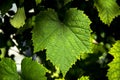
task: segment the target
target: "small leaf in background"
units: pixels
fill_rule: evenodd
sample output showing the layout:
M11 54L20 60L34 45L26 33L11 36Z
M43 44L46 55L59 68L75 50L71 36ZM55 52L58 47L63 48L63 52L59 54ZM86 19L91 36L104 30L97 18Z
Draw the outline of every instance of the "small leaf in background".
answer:
M89 80L89 77L87 76L83 76L79 79L77 80Z
M84 11L77 10L76 8L72 8L66 12L65 18L63 22L61 22L58 18L58 16L55 11L50 9L47 11L39 12L41 13L37 16L36 17L35 22L35 26L33 27L32 34L33 32L32 37L34 49L34 52L37 52L44 49L47 49L46 54L48 60L49 60L62 71L64 77L69 68L80 58L81 53L90 52L90 32L91 34L90 25L91 21L89 19L83 12Z
M117 41L113 46L109 52L114 58L113 61L108 64L108 66L111 68L108 69L107 76L109 80L119 80L120 78L120 41Z
M0 53L1 51L0 55L0 59L5 57L6 49L4 48L0 48Z
M22 7L23 8L18 8L18 10L14 17L10 19L10 21L11 25L15 27L15 28L19 28L23 26L25 24L25 20L26 18L24 8Z
M24 1L25 0L19 0L19 6L23 5Z
M40 4L41 2L41 0L34 0L36 1L36 5Z
M0 80L19 80L20 78L20 76L18 75L15 62L9 58L3 58L0 62Z
M120 8L118 4L117 5L116 0L94 0L94 4L97 9L99 13L99 16L103 23L108 24L106 25L110 25L113 19L119 15L120 15Z
M8 12L11 7L12 9L13 0L0 0L0 10L2 15L3 15Z
M57 80L66 80L64 78L60 78L58 79L54 79Z
M47 69L36 61L34 61L30 58L24 58L22 62L22 66L21 64L22 68L21 66L22 72L22 78L25 80L47 80L47 77L46 79L45 75L47 71Z
M64 0L64 5L65 5L73 0Z

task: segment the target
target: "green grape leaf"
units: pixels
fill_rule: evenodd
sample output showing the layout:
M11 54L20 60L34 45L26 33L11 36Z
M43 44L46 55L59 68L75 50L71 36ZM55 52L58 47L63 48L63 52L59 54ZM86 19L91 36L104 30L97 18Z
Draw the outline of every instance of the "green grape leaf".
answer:
M103 23L108 24L106 25L110 25L110 24L114 18L118 16L119 14L120 16L120 8L118 4L117 5L116 0L94 0L94 4L97 9L99 13L99 16Z
M24 8L22 7L23 8L18 8L18 10L14 17L10 19L10 21L11 25L15 27L15 28L19 28L23 26L25 24L25 20L26 18Z
M114 58L113 61L108 64L108 65L110 68L108 70L107 75L109 80L119 80L120 78L120 48L119 50L120 46L120 41L117 41L113 46L109 52Z
M77 8L71 8L71 9L67 11L65 15L65 20L64 18L63 22L59 21L58 16L55 11L50 9L47 11L40 12L40 13L37 17L36 15L35 24L32 31L32 37L34 48L34 52L37 52L44 49L47 49L46 54L48 60L49 60L62 71L64 77L69 68L76 62L76 60L80 58L80 53L90 52L90 32L91 34L90 26L89 26L91 22L87 16L80 10L75 9Z
M24 58L21 64L22 68L21 66L22 75L24 80L47 80L47 77L46 79L45 75L47 71L47 69L36 61L34 61L30 58Z
M72 1L73 0L64 0L64 5Z
M79 79L77 80L89 80L89 77L87 76L83 76Z
M20 76L18 75L15 62L9 58L3 58L0 62L0 80L19 80L20 78Z
M13 0L0 0L0 11L2 15L3 15L9 11L9 10L12 6Z

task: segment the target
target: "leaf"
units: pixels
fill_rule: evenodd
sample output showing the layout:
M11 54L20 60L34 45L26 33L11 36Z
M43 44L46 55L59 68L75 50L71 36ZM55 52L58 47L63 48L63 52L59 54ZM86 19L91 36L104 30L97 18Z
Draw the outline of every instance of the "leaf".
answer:
M16 34L21 34L21 36L23 32L28 29L32 28L34 24L34 16L32 17L27 19L25 23L24 27L21 27L17 30Z
M108 64L108 65L110 68L108 70L107 75L109 80L119 80L120 78L120 48L119 50L120 46L120 41L117 41L113 46L109 52L114 58L113 61Z
M24 2L24 0L19 0L19 6L22 6ZM17 4L17 6L18 6L18 5Z
M79 79L77 80L89 80L89 77L87 76L83 76Z
M64 0L64 5L65 5L73 0Z
M37 5L42 2L41 1L41 0L34 0L36 1L36 5Z
M3 58L4 58L6 51L6 49L4 48L0 48L0 53L1 51L0 55L0 59Z
M47 77L46 79L45 75L47 71L47 69L37 62L32 60L31 58L24 58L22 62L22 68L21 66L22 71L22 75L24 80L47 80Z
M36 16L35 22L35 26L33 27L32 34L33 32L32 37L34 48L34 52L37 52L44 49L47 49L46 54L48 60L49 60L62 71L64 77L69 68L76 62L76 60L80 58L80 53L86 53L90 51L90 26L89 26L91 22L87 16L83 13L84 12L76 9L77 8L72 8L66 12L65 18L63 22L59 21L58 17L55 11L51 10L41 12L38 16Z
M9 58L3 58L0 62L0 80L19 80L20 78L17 72L16 65L14 61Z
M13 0L0 0L0 10L2 15L3 15L9 11L9 10L12 6Z
M54 79L57 80L66 80L64 78L60 78L58 79Z
M110 25L110 24L114 18L118 16L119 14L120 16L120 8L118 4L117 5L116 0L94 0L94 4L97 9L99 13L99 16L103 23L108 24L106 25Z
M18 10L14 17L11 19L10 20L11 25L15 27L15 28L19 28L23 26L25 24L25 20L26 18L24 8L22 7L23 8L18 8Z

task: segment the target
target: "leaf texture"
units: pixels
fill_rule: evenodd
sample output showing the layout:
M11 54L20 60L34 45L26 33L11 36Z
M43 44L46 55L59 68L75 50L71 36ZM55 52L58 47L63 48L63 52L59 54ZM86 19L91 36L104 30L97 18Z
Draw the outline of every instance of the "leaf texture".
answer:
M109 52L114 58L113 61L108 64L110 68L109 67L107 75L109 80L120 80L120 48L119 50L120 46L120 41L117 41L113 46Z
M108 24L106 25L110 25L110 24L114 18L118 16L119 14L120 16L120 8L118 4L117 5L116 0L94 0L94 4L97 9L99 13L99 16L103 23Z
M46 53L47 57L48 61L49 60L62 71L64 77L69 68L76 62L76 60L80 58L80 53L90 52L90 32L91 34L90 26L89 26L91 22L87 16L83 13L83 11L78 10L75 8L71 8L71 9L67 11L65 15L65 20L64 18L63 22L59 21L58 17L55 11L51 10L41 12L36 18L35 21L35 25L32 31L32 37L34 48L34 52L37 52L44 49L47 49Z
M0 80L19 80L20 78L17 72L16 65L14 61L9 58L3 58L0 62Z
M47 80L47 77L46 79L45 75L47 71L47 69L37 62L32 60L31 58L24 58L22 62L22 69L21 67L22 71L22 75L24 80Z
M11 25L15 27L15 28L19 28L23 26L25 24L25 20L26 18L24 8L22 7L23 8L18 8L18 10L14 17L11 19L10 20Z

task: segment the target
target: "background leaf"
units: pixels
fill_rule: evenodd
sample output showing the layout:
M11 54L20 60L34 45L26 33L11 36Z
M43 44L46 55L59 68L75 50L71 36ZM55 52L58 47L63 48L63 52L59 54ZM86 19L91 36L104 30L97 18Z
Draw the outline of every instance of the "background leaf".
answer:
M113 61L108 64L110 68L109 67L107 75L109 80L119 80L120 78L120 48L119 50L120 46L120 41L117 41L113 46L109 52L114 58Z
M97 9L99 13L99 16L103 23L108 24L106 25L110 25L110 24L114 18L118 16L119 14L120 16L120 8L118 4L117 5L116 0L94 0L94 4Z
M0 62L0 80L20 80L20 78L17 72L16 65L14 61L9 58L3 58Z
M2 15L3 15L9 11L9 10L12 6L13 0L0 0L0 10Z
M10 20L11 25L12 25L16 28L20 28L21 27L25 24L25 20L26 18L24 8L22 7L23 8L18 8L18 10L14 17L11 19Z
M90 50L90 28L89 26L91 22L88 18L83 12L84 11L77 10L76 8L72 8L66 12L65 18L63 22L59 21L57 14L56 15L55 11L51 10L41 12L36 18L35 23L35 25L32 31L32 37L34 48L34 52L37 52L44 49L47 49L47 59L48 59L56 66L61 70L64 76L69 69L76 61L76 60L80 58L80 53L82 53L89 52Z
M31 58L24 58L22 62L22 76L24 80L47 80L47 77L46 79L45 75L47 71L47 69L37 62L32 60Z
M41 3L42 0L34 0L36 1L36 5L39 5L37 4Z
M79 79L77 80L89 80L89 77L87 76L83 76Z
M64 5L72 1L73 0L64 0Z

